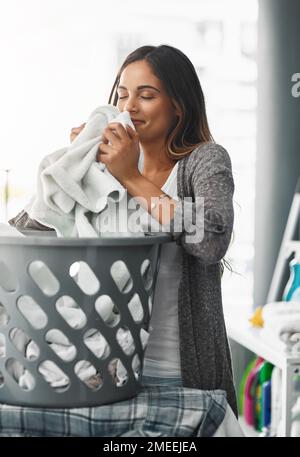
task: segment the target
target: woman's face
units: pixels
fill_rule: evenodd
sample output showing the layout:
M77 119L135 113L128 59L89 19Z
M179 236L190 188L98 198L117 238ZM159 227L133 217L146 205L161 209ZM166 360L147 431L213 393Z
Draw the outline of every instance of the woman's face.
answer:
M176 121L177 111L172 104L169 96L167 95L161 82L152 72L149 64L144 60L131 63L124 69L121 75L119 85L117 89L118 93L118 99L117 106L120 112L124 111L128 111L138 133L140 138L140 142L153 142L161 140L165 141L169 128L176 125ZM143 122L134 122L134 118ZM151 87L140 87L142 86L153 86Z

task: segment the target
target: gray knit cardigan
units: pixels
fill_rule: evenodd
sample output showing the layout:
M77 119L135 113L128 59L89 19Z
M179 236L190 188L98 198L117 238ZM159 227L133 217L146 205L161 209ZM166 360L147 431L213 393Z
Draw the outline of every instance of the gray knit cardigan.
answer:
M176 208L171 230L177 243L183 247L183 254L182 277L179 285L178 298L178 314L180 349L181 369L183 386L205 390L220 389L226 391L228 402L237 417L237 405L232 372L231 355L225 325L222 305L221 284L221 266L220 262L227 250L231 239L234 218L233 205L234 184L232 175L231 160L226 150L220 145L213 143L206 143L196 148L187 156L179 161L177 175L177 192L180 199L187 197L204 197L204 233L201 241L197 243L187 242L188 233L194 232L187 223L195 223L195 218L186 217L189 207L183 209L187 221L182 232L174 232L174 223L175 217L181 217L183 213L180 205ZM196 211L197 207L195 203L190 203L191 214Z
M234 218L232 201L234 190L230 157L223 147L214 143L206 143L194 149L188 156L179 160L177 175L177 191L179 198L192 197L190 203L184 206L180 205L176 207L174 218L171 222L170 229L177 244L182 246L183 256L182 275L178 292L178 318L180 345L180 355L183 386L205 390L220 389L226 391L228 402L237 416L237 409L232 370L230 350L227 337L222 306L220 261L224 257L230 242ZM197 208L194 197L204 197L204 235L201 241L192 243L187 239L193 230ZM39 229L43 230L48 228L29 218L24 210L8 222L18 228ZM185 217L184 229L178 232L174 221Z

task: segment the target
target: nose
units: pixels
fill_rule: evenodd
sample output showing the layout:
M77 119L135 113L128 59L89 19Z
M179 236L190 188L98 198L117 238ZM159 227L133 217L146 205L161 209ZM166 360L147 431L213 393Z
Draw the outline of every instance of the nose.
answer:
M125 108L123 109L129 112L129 113L134 112L136 112L136 103L133 97L129 97L125 100L124 100L125 102L123 106Z

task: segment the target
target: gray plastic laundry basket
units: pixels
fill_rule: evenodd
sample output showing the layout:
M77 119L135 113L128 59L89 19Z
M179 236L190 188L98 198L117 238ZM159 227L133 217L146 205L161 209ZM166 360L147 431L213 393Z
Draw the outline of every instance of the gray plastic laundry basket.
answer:
M127 237L64 239L53 236L53 232L29 232L30 236L22 237L0 237L0 402L9 404L48 407L74 407L93 406L112 403L134 397L141 389L141 376L154 294L161 244L172 240L168 233L147 234L141 237Z

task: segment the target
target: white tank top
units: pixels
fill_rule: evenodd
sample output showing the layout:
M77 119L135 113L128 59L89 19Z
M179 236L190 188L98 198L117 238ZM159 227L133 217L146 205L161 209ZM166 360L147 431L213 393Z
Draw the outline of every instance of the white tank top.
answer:
M144 362L143 375L155 377L181 377L179 346L178 307L178 290L182 269L182 247L178 245L174 242L162 244L160 263L157 279L150 323L152 328L145 353ZM178 161L173 168L167 180L161 189L165 193L174 199L178 199L177 192L177 175ZM145 216L147 221L149 217L148 212ZM141 222L143 225L143 219L141 216Z

